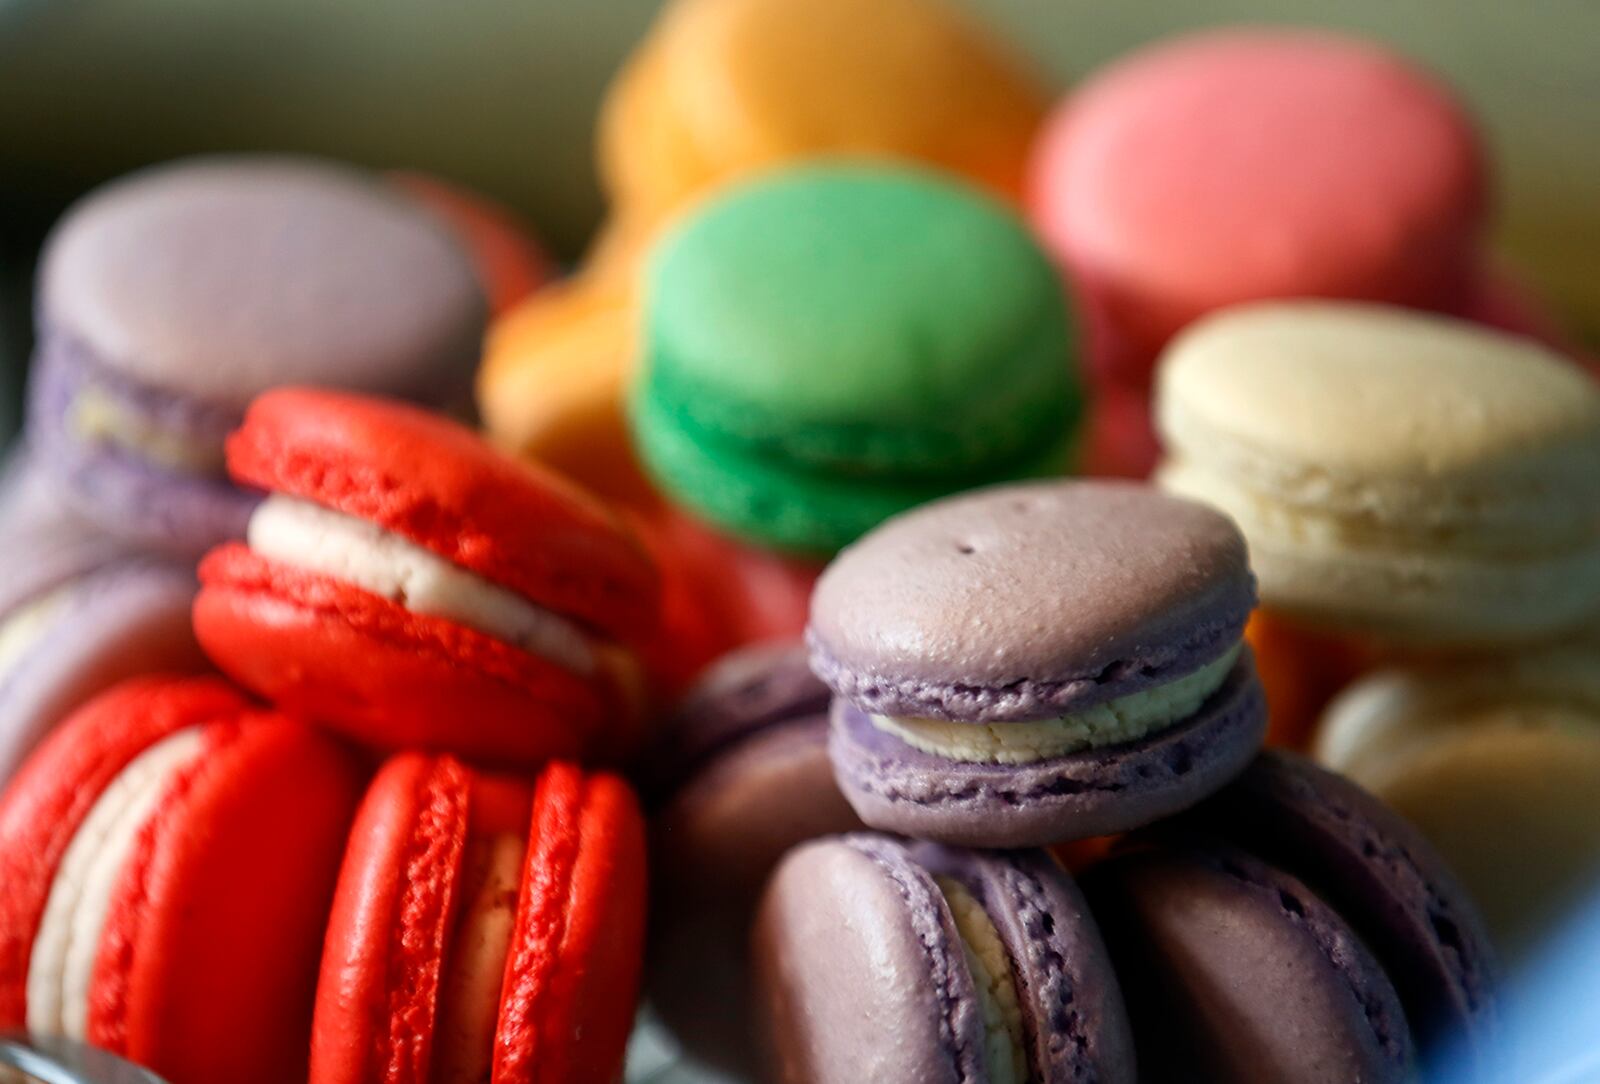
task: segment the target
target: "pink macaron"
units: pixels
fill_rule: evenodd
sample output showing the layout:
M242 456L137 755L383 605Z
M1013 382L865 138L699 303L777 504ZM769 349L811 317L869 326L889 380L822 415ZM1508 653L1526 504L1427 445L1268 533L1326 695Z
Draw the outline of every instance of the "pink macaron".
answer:
M1030 211L1040 235L1071 274L1084 304L1102 375L1141 387L1162 344L1184 325L1211 310L1251 299L1306 296L1360 299L1439 309L1457 308L1470 280L1487 204L1484 157L1471 122L1446 87L1380 46L1326 32L1275 28L1240 28L1197 34L1138 51L1092 77L1058 109L1037 142L1031 172Z

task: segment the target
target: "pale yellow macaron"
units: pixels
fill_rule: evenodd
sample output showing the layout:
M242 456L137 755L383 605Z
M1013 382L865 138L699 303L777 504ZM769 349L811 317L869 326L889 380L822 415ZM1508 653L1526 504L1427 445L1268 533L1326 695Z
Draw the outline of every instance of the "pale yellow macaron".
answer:
M1265 608L1323 627L1426 645L1495 644L1535 638L1579 625L1600 608L1600 387L1570 362L1534 344L1451 319L1374 305L1308 301L1252 304L1198 322L1167 350L1158 375L1157 418L1167 456L1156 474L1163 488L1217 505L1235 518L1247 536Z
M785 161L828 154L900 157L947 170L1014 199L1020 194L1028 147L1049 100L1018 58L943 0L679 0L665 11L615 83L603 107L599 135L600 174L617 211L656 220L720 182Z
M1326 711L1315 745L1317 758L1374 792L1415 823L1444 854L1480 903L1497 941L1512 956L1526 948L1568 908L1600 889L1600 641L1546 648L1516 656L1374 672L1347 689Z

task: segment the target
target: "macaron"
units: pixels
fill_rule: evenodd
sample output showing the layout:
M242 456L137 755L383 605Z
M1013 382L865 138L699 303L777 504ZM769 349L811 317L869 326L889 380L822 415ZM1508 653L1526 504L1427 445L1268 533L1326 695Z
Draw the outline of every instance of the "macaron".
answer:
M1348 923L1298 878L1221 839L1177 837L1155 848L1130 851L1106 861L1084 877L1084 890L1101 926L1125 996L1137 1050L1141 1082L1250 1081L1254 1084L1400 1084L1413 1078L1414 1048L1400 1000L1384 969Z
M1455 308L1466 291L1485 224L1488 186L1482 146L1461 105L1433 76L1377 44L1323 31L1281 28L1228 28L1181 37L1134 52L1088 78L1058 109L1038 139L1030 168L1030 209L1040 235L1072 275L1085 305L1106 378L1142 386L1163 343L1189 322L1213 310L1255 299L1302 297L1348 298L1441 309Z
M1243 539L1226 516L1129 482L1059 481L995 487L943 500L895 518L840 554L818 580L807 634L813 670L835 691L830 750L841 789L863 820L876 828L944 842L991 848L1049 844L1130 830L1193 805L1243 770L1261 744L1267 714L1250 655L1240 639L1255 596Z
M1267 703L1269 718L1267 745L1303 750L1307 747L1323 709L1344 688L1377 663L1383 652L1363 639L1302 627L1274 612L1257 609L1246 626L1245 639L1253 653Z
M157 557L135 554L101 540L52 538L48 533L0 530L8 555L8 575L0 585L0 785L10 778L37 744L79 705L122 680L147 673L198 672L209 669L191 628L190 613L197 586L192 569Z
M1504 1050L1501 969L1480 910L1449 865L1413 825L1358 785L1285 750L1267 750L1234 782L1196 809L1183 823L1220 836L1303 881L1350 925L1384 968L1397 993L1424 1065L1449 1065L1460 1080L1490 1080Z
M1498 948L1517 967L1570 910L1585 903L1600 885L1600 824L1595 808L1600 784L1600 657L1592 639L1536 648L1523 653L1385 668L1372 672L1345 691L1326 711L1314 747L1318 759L1360 783L1412 821L1455 869L1480 903Z
M1025 65L972 21L939 0L816 0L799 8L785 0L680 0L668 6L613 85L602 110L598 134L600 179L618 211L656 222L715 185L737 175L786 161L842 153L918 161L960 175L1013 198L1019 194L1030 139L1043 116L1047 100Z
M671 500L732 535L790 552L825 556L895 513L949 492L1011 478L1062 472L1068 462L1082 405L1069 315L1050 264L1007 210L971 189L931 174L862 164L831 164L789 170L734 188L681 223L652 256L643 321L643 370L632 394L631 419L636 447L658 485Z
M388 179L433 214L455 236L472 261L492 315L499 316L539 289L553 274L552 262L530 235L525 225L508 208L466 188L423 173L403 171L390 174Z
M411 1080L453 1084L470 1082L614 1084L634 1012L644 931L645 853L643 822L631 790L617 778L558 762L547 765L535 781L477 773L451 758L412 752L397 755L382 766L357 812L328 923L311 1045L309 1084L354 1084Z
M758 1064L751 1040L748 934L760 893L771 871L789 849L808 840L863 827L836 787L826 749L829 690L808 671L804 646L793 642L753 646L723 657L690 690L663 731L660 752L648 767L654 795L651 828L653 883L650 952L645 985L654 1012L695 1060L746 1078L753 1078Z
M484 301L469 260L433 217L377 178L310 159L226 156L182 161L139 172L92 193L68 211L46 242L37 283L38 341L30 403L31 438L81 510L115 534L191 554L243 533L255 499L226 482L222 443L255 395L278 384L317 383L451 407L465 404L484 326Z
M193 622L200 643L220 668L260 695L381 749L420 747L498 762L535 763L553 756L621 754L640 740L643 709L634 645L652 636L657 604L657 575L634 541L601 505L555 475L505 457L456 423L397 402L311 389L281 389L259 397L227 445L229 472L238 484L269 492L249 521L247 542L225 544L203 560Z
M318 955L350 817L360 796L361 773L348 754L322 732L259 709L219 680L148 678L122 684L86 706L42 745L0 801L0 1027L83 1041L151 1068L175 1084L211 1084L221 1080L275 1084L304 1076Z
M1311 301L1256 304L1210 317L1175 342L1162 361L1156 409L1166 452L1157 481L1172 493L1210 502L1236 519L1248 540L1264 606L1301 623L1390 641L1432 645L1500 644L1558 633L1600 611L1600 522L1592 513L1600 499L1600 387L1572 363L1522 338L1501 335L1459 321L1381 306Z

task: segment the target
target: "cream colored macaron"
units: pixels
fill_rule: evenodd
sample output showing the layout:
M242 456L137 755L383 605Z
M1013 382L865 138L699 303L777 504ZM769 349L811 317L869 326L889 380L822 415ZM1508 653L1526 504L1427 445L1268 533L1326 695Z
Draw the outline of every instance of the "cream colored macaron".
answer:
M1600 889L1600 640L1545 648L1517 656L1375 672L1353 685L1328 707L1314 746L1318 759L1369 789L1415 823L1441 851L1480 903L1498 944L1514 958L1531 947L1571 907Z
M1575 366L1534 344L1450 319L1375 305L1303 301L1252 304L1209 317L1181 336L1164 356L1158 378L1157 417L1167 455L1156 477L1165 489L1218 506L1232 515L1247 535L1264 606L1307 622L1397 641L1442 645L1502 643L1538 637L1575 626L1600 609L1600 388Z

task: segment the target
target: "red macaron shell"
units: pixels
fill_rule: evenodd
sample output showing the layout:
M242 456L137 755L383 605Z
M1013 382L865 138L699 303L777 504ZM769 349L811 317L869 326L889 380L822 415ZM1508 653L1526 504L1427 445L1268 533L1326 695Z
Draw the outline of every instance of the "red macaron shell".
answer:
M117 882L94 971L88 1021L90 1042L151 1067L176 1084L275 1084L304 1077L317 972L316 964L349 824L361 792L363 773L349 752L312 727L263 713L208 729L205 753L179 773L139 838Z
M634 710L601 674L589 681L549 661L447 619L422 614L336 579L295 569L261 558L241 544L216 549L200 565L202 588L194 607L196 637L218 666L241 683L285 707L326 722L374 747L444 749L487 762L533 764L553 756L581 756L613 741L605 726Z
M532 832L501 1004L493 1068L494 1084L610 1084L618 1078L637 1001L644 938L646 895L644 824L635 797L626 783L609 775L586 775L572 764L551 764L540 777L534 799Z
M602 505L555 474L503 455L461 424L397 402L312 389L287 387L258 397L226 447L229 469L236 482L301 498L373 523L540 605L628 643L649 637L657 614L657 575L640 548Z
M86 704L67 720L34 752L0 800L0 941L0 1029L21 1029L26 1020L26 981L31 951L56 873L69 844L105 788L145 749L179 730L236 717L250 706L241 694L226 682L207 678L148 677L124 682Z
M402 172L390 175L390 180L436 216L457 238L469 254L489 301L492 315L499 316L551 279L552 263L509 210L483 196L424 174Z
M325 942L313 1029L310 1080L315 1084L427 1084L440 982L458 900L458 885L471 822L472 774L454 760L409 753L388 760L370 787L352 829Z

